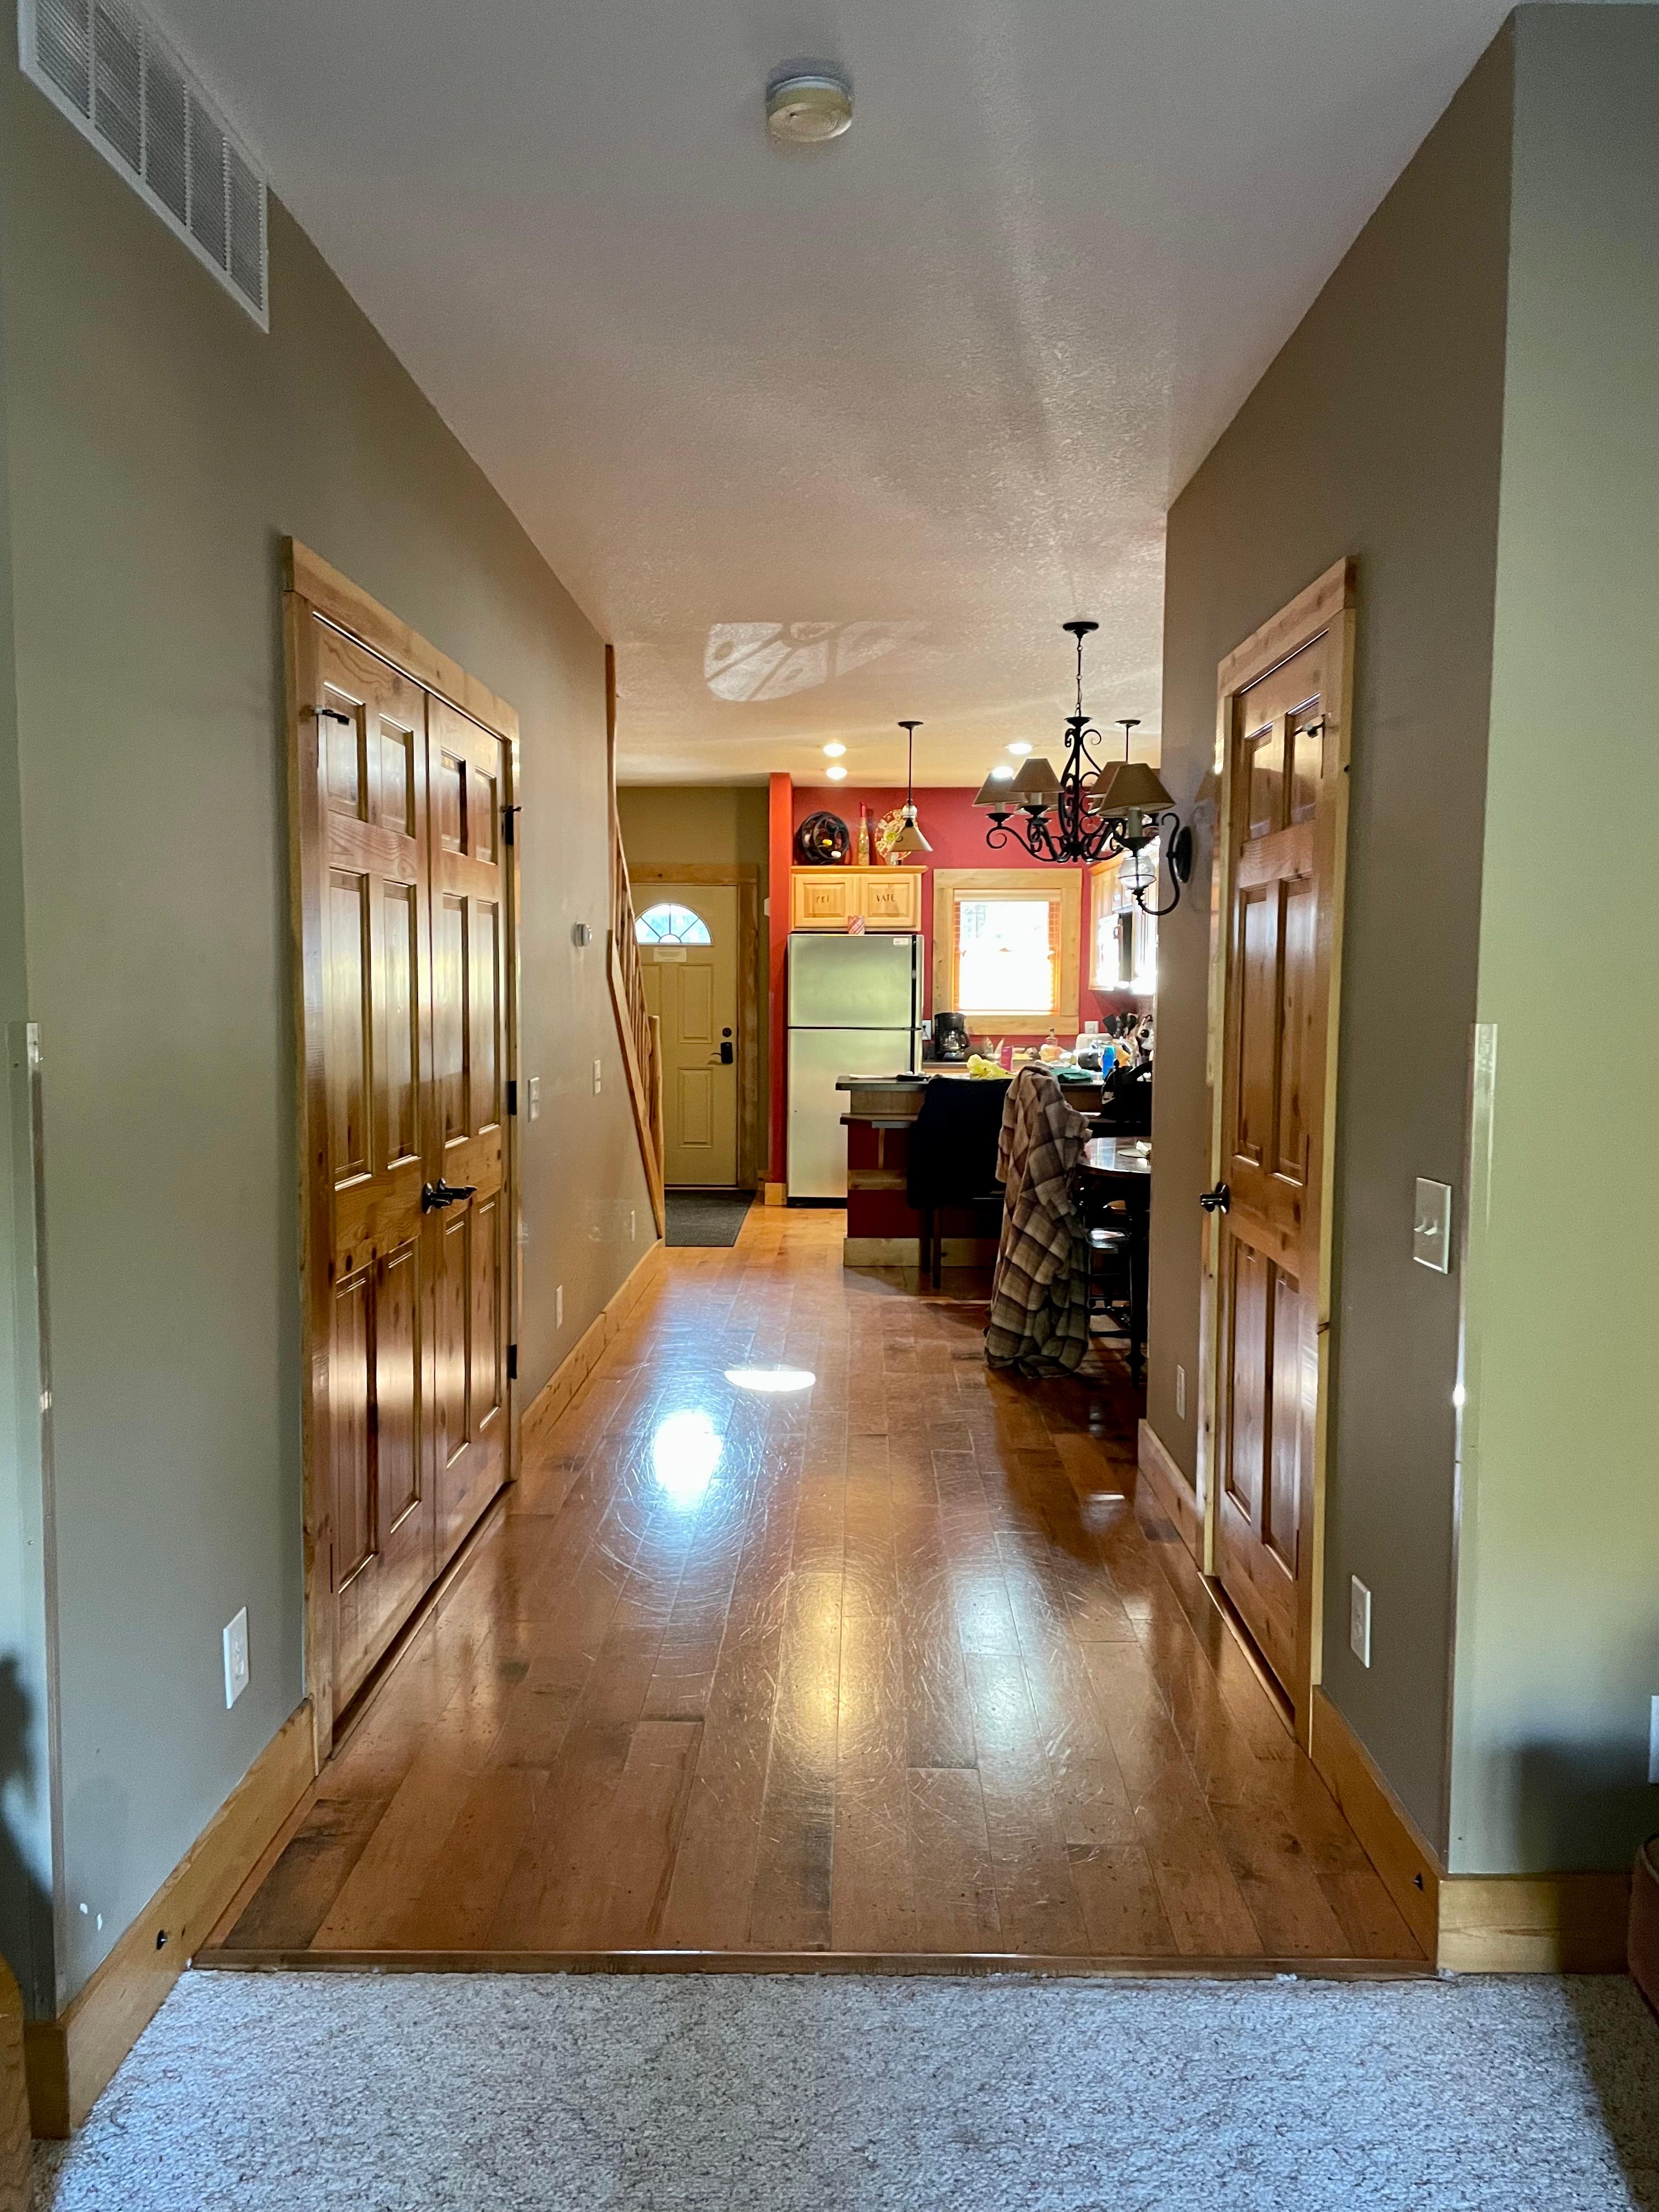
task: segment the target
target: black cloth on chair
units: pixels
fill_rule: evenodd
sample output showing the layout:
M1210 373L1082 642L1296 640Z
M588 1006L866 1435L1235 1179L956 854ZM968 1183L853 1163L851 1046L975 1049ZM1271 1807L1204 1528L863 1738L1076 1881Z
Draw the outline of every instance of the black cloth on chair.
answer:
M995 1080L947 1078L930 1080L909 1135L907 1195L910 1206L922 1211L946 1206L964 1206L995 1192L998 1146L1007 1085Z
M1095 1120L1095 1128L1103 1133L1128 1136L1151 1136L1152 1129L1152 1063L1147 1062L1132 1068L1117 1067L1103 1080L1102 1102Z
M1001 1202L996 1172L999 1139L1008 1084L996 1080L945 1078L930 1081L909 1134L907 1199L922 1217L921 1265L939 1285L943 1239L938 1230L941 1209Z

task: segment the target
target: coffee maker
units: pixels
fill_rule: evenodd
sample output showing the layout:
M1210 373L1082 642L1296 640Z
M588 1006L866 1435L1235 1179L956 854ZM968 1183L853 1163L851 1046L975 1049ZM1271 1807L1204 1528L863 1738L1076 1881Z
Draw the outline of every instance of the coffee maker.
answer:
M969 1058L969 1048L967 1023L963 1015L954 1012L939 1012L934 1014L933 1024L933 1056L936 1061L961 1064Z

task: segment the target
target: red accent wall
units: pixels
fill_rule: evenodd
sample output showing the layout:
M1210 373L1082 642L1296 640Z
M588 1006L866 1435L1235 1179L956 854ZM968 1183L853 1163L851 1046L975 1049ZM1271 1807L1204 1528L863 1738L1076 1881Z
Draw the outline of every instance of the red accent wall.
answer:
M987 847L988 813L973 806L974 790L964 787L929 787L916 793L919 824L933 848L919 871L929 878L923 890L923 933L927 941L925 1012L932 1014L932 870L1037 866L1013 843L998 852ZM856 853L860 805L865 805L871 821L872 860L874 823L905 799L904 790L843 787L795 787L793 795L793 828L817 811L830 811L847 822ZM1081 866L1076 871L1082 878L1082 979L1080 1020L1134 1010L1140 1004L1131 993L1097 993L1088 987L1092 921L1089 871ZM780 862L775 843L773 850L774 882ZM998 1034L1024 1034L1004 1027ZM795 865L793 848L787 865Z
M875 823L905 799L902 788L794 787L787 774L771 777L772 1126L772 1181L784 1180L786 1042L784 980L790 906L789 871L796 864L793 833L812 813L829 811L848 823L856 855L860 805L868 811L872 839ZM997 853L985 844L989 817L973 806L974 790L967 787L926 787L916 793L919 823L933 848L920 869L930 879L923 887L924 1009L932 1015L932 870L1034 866L1029 856L1012 845ZM1088 870L1079 866L1082 885L1082 1020L1135 1010L1141 1003L1128 993L1097 993L1088 988L1091 923ZM1021 1035L1003 1026L998 1035Z
M770 1037L769 1069L769 1181L781 1185L786 1177L786 965L791 902L790 880L794 825L792 777L786 772L771 775L769 787L769 1019Z

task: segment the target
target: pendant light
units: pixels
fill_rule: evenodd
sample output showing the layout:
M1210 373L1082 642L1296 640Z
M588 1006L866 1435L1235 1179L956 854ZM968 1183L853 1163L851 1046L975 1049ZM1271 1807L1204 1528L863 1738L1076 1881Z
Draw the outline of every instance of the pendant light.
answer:
M1135 870L1128 887L1137 906L1148 915L1171 911L1192 872L1193 837L1154 769L1128 757L1136 718L1123 718L1124 758L1101 765L1091 749L1103 742L1083 706L1083 641L1099 624L1080 617L1062 626L1076 641L1077 710L1066 720L1064 766L1057 771L1045 757L1030 755L1012 782L988 777L973 803L992 815L987 845L1000 850L1011 839L1035 860L1063 864L1089 863L1109 857L1134 855ZM1173 892L1166 906L1155 904L1156 874L1140 877L1140 857L1156 840L1163 841Z
M922 724L915 720L900 721L898 726L907 732L907 796L900 829L894 841L892 848L895 854L908 856L932 852L931 845L920 830L914 798L914 731Z

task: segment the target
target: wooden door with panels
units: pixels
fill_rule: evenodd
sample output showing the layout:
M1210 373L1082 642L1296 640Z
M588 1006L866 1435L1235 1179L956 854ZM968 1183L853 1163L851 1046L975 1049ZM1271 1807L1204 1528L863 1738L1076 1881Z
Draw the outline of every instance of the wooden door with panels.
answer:
M706 884L665 884L653 882L642 919L647 930L660 915L666 934L647 940L642 929L639 949L647 1007L659 1019L662 1061L665 1182L671 1187L732 1188L738 1183L739 1105L738 1057L739 939L738 886ZM684 922L671 929L670 920L682 916Z
M433 1074L429 1141L433 1388L429 1431L439 1565L447 1563L505 1478L507 1278L512 1249L506 1224L507 923L504 813L509 769L506 741L434 696L429 702L428 763Z
M510 710L301 546L293 546L288 599L294 878L297 944L304 1236L307 1671L319 1763L331 1747L335 1721L383 1657L512 1468L516 1173L510 1114L516 1001L513 815L517 727Z
M1220 991L1212 1024L1221 1053L1212 1188L1200 1200L1210 1217L1215 1357L1211 1414L1212 1570L1304 1725L1317 1664L1326 1342L1330 1311L1330 1216L1342 874L1346 836L1352 572L1345 562L1223 664L1218 736L1223 782L1218 878Z
M431 1581L434 1522L424 1419L432 1247L422 1203L427 1139L423 1094L431 1056L425 692L375 655L313 616L304 630L304 683L316 757L317 829L323 871L319 952L325 1007L320 1060L326 1110L324 1180L328 1199L327 1424L337 1680L343 1700L360 1684Z

